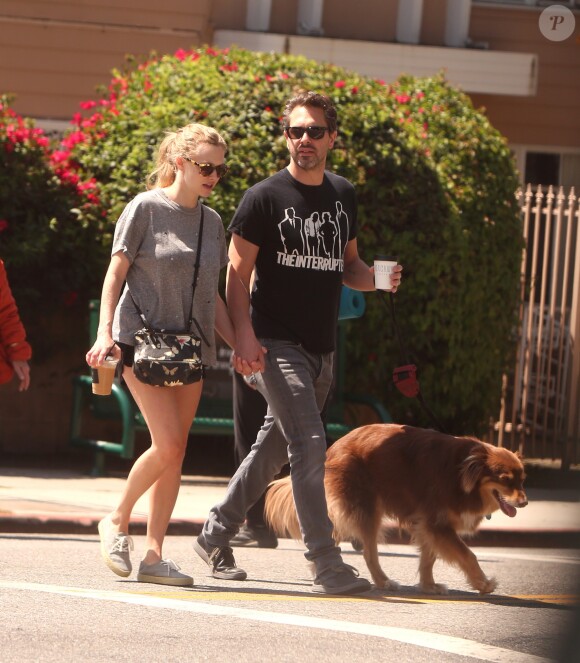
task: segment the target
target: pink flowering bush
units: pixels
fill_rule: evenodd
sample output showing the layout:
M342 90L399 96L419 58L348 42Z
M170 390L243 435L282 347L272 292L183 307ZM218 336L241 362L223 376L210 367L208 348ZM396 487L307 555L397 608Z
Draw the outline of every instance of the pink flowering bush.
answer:
M339 137L328 166L353 181L359 196L359 252L369 264L377 252L398 255L405 269L403 286L396 296L398 316L410 359L418 364L422 393L443 423L454 432L477 432L499 405L502 372L512 347L521 247L521 233L515 195L518 180L506 141L472 105L468 97L439 77L419 80L408 76L390 84L294 56L204 48L182 50L116 71L100 99L85 102L58 152L53 153L53 165L76 173L82 183L97 182L100 204L86 216L89 228L98 228L101 245L109 249L116 219L129 199L143 189L146 176L153 166L153 154L165 132L195 121L215 126L228 139L230 172L209 200L227 225L246 188L285 166L289 158L279 123L284 101L299 89L312 89L331 95L339 109ZM378 294L368 294L365 317L349 323L347 389L371 393L385 403L396 421L430 424L415 401L404 398L392 385L391 372L401 362L388 312Z
M0 95L0 157L2 165L0 172L0 256L6 264L12 288L24 319L31 319L44 311L74 304L82 294L94 287L95 277L100 279L102 261L95 250L95 235L91 230L88 215L94 216L98 201L96 194L96 182L83 179L62 162L58 151L52 151L49 139L32 121L17 115L11 107L9 97Z

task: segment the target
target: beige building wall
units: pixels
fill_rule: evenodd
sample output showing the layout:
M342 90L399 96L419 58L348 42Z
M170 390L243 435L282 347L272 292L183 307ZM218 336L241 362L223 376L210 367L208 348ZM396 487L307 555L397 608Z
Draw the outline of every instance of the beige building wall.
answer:
M518 98L499 96L471 95L476 106L485 106L492 124L508 137L511 143L580 148L580 12L576 12L577 29L575 35L562 42L554 42L543 37L538 28L538 20L542 7L515 9L495 6L485 7L475 5L473 9L470 31L470 38L489 43L490 49L538 53L538 92L534 97Z
M147 0L0 0L0 92L10 92L16 95L15 110L24 115L68 121L79 108L79 101L95 98L97 86L109 84L111 69L125 67L127 55L134 55L144 61L150 52L172 53L179 48L196 47L210 40L209 17L211 0L166 0L159 2Z

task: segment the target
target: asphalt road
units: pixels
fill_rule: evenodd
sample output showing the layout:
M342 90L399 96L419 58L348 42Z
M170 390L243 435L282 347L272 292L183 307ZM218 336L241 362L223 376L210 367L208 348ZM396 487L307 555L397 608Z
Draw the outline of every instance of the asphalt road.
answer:
M543 660L577 661L579 643L574 641L573 654L562 654L564 644L579 635L578 609L580 550L474 548L484 571L499 581L497 593L483 598L469 588L460 572L438 561L434 578L449 585L448 596L425 596L415 591L417 556L414 547L402 545L381 546L381 561L389 576L403 584L400 591L384 593L376 590L364 597L322 597L311 594L309 576L301 545L284 539L277 550L236 549L237 562L249 572L247 582L230 582L212 579L207 568L191 550L191 537L167 537L165 553L195 577L194 588L170 588L117 578L101 561L97 536L0 534L0 660L4 663L95 661L250 663L268 661L367 663L371 661L424 662L494 661L500 663L538 663ZM344 545L345 559L369 578L362 556ZM135 537L134 566L143 548L143 537Z

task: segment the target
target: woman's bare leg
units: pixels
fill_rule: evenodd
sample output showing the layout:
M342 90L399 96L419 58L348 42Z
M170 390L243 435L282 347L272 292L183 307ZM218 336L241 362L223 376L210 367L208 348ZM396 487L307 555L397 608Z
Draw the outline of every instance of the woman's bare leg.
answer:
M137 380L129 367L125 367L123 376L147 424L151 437L151 447L138 458L131 469L118 506L111 514L111 521L119 531L128 532L131 513L138 499L151 488L149 517L148 521L145 562L150 565L162 557L162 544L178 493L181 479L181 469L186 448L189 431L201 396L202 382L180 387L158 388L147 385Z

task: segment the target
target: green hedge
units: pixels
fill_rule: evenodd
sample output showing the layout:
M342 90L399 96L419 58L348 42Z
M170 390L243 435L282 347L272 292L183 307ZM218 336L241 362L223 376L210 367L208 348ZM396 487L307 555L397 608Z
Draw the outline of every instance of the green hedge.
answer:
M311 89L331 95L339 109L339 137L328 166L352 180L358 190L360 205L359 251L369 264L377 251L397 254L405 269L403 285L396 297L399 320L409 352L419 368L422 393L443 424L454 432L480 432L489 415L498 411L502 372L512 347L522 238L515 196L517 177L505 139L491 126L484 113L474 109L468 97L439 77L420 79L405 76L392 85L294 56L252 53L238 48L219 52L206 48L132 63L125 72L117 71L99 100L84 103L85 114L75 119L83 140L68 141L63 149L83 180L97 180L102 210L90 217L90 227L98 230L102 247L109 249L115 221L128 200L141 190L163 132L196 120L216 127L228 139L230 172L213 194L210 204L221 213L226 226L246 188L286 165L288 156L279 121L284 101L298 89ZM349 323L347 389L372 393L386 403L396 420L428 424L416 401L406 399L393 388L390 372L401 362L387 310L376 294L368 294L365 318Z

